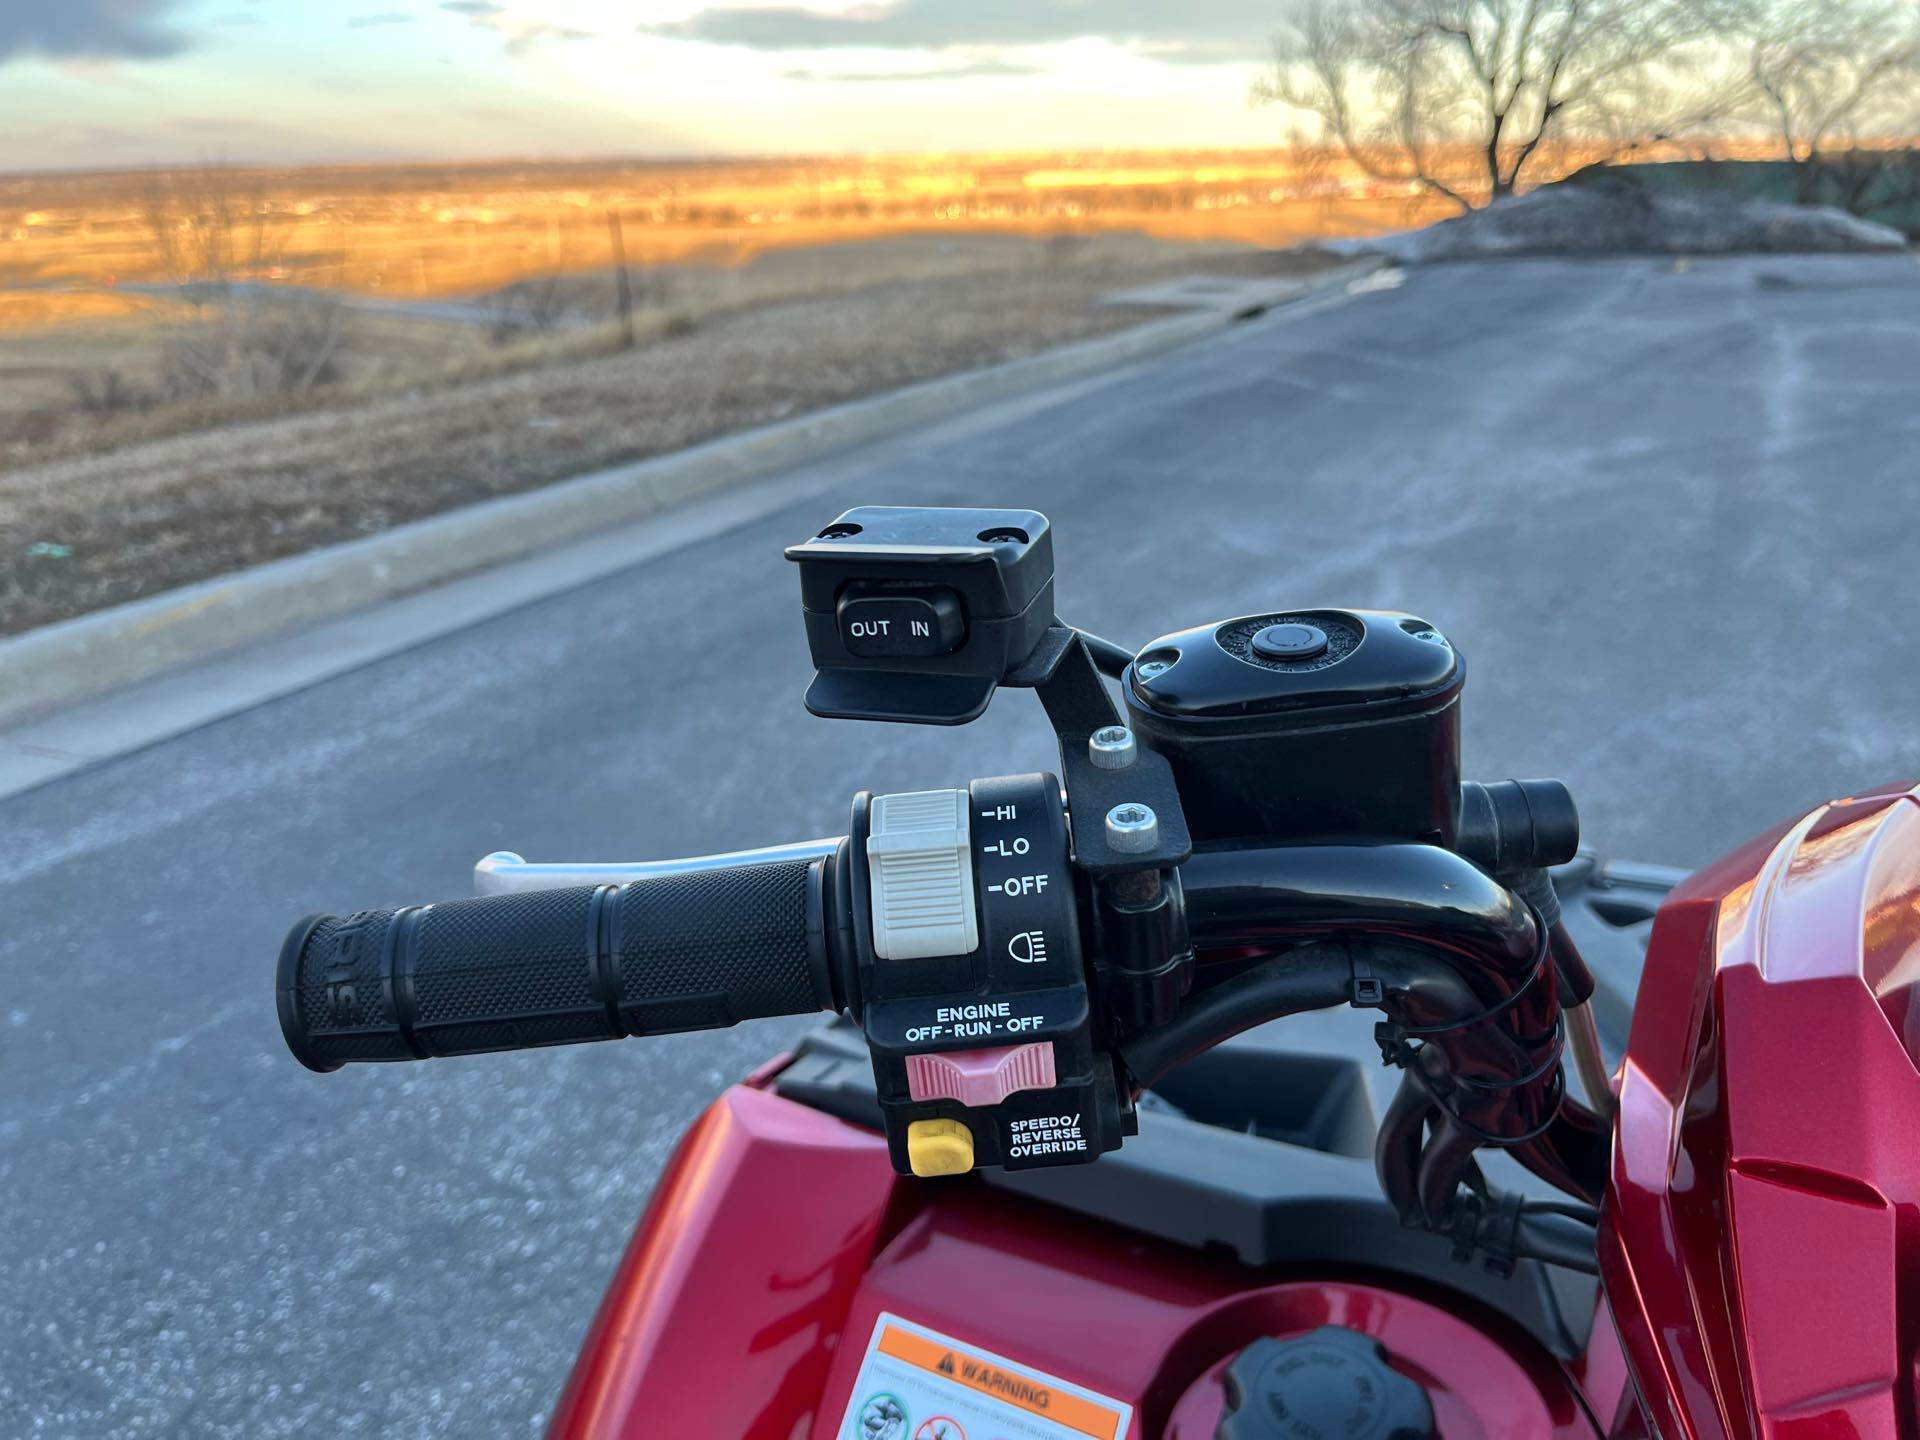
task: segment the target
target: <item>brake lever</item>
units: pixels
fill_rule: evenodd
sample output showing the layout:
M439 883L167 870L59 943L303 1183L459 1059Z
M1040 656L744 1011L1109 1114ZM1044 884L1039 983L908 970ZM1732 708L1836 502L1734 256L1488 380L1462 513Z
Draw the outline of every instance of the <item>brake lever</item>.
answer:
M623 885L633 881L761 863L773 864L826 858L841 845L840 836L822 838L748 850L656 861L604 862L530 862L514 852L498 851L486 856L474 865L474 894L481 897L592 885Z

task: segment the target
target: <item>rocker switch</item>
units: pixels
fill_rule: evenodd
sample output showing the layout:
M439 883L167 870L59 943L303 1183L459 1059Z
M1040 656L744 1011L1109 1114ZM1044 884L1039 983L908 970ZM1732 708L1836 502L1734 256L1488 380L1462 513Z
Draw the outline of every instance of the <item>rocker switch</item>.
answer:
M983 1049L908 1055L905 1064L911 1099L917 1102L952 1100L969 1107L993 1106L1020 1090L1051 1089L1057 1084L1053 1042L1040 1041Z
M874 952L883 959L899 961L970 955L980 943L971 859L968 792L958 788L878 796L871 802L868 847Z

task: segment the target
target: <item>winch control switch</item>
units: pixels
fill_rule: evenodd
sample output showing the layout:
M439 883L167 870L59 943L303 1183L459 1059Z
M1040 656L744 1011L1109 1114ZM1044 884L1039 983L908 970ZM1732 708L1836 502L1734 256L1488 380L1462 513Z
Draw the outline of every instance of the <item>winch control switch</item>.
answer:
M901 1174L955 1174L982 1164L1015 1169L1084 1162L1118 1146L1133 1124L1130 1098L1116 1082L1110 1044L1096 1046L1060 785L1054 776L1039 774L977 781L967 789L859 797L854 808L853 842L868 859L853 881L864 1024L893 1165Z
M890 588L882 585L852 584L842 592L836 610L841 639L849 655L861 657L928 657L950 653L965 639L966 624L958 596L950 589L935 587L915 589Z
M821 716L943 725L965 724L981 715L999 683L1033 653L1054 623L1053 553L1049 523L1039 512L1019 509L867 507L849 509L810 539L784 552L799 567L803 618L816 674L805 701L810 711Z

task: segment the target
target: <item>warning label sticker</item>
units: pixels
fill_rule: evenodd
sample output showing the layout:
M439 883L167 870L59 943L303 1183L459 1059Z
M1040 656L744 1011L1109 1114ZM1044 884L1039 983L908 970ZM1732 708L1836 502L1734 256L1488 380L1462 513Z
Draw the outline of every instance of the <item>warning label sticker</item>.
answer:
M861 1364L840 1433L844 1440L1126 1440L1132 1412L1131 1406L884 1312L878 1319Z

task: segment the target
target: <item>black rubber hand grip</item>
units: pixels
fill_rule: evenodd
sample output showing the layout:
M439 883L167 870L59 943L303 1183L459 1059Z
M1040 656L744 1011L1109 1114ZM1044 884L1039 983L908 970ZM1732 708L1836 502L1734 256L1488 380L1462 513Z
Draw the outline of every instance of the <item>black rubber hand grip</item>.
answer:
M793 860L663 875L624 885L557 889L304 920L288 936L278 967L278 1004L283 1033L295 1057L313 1070L328 1071L350 1062L397 1061L728 1026L744 1019L836 1008L826 960L821 861Z

